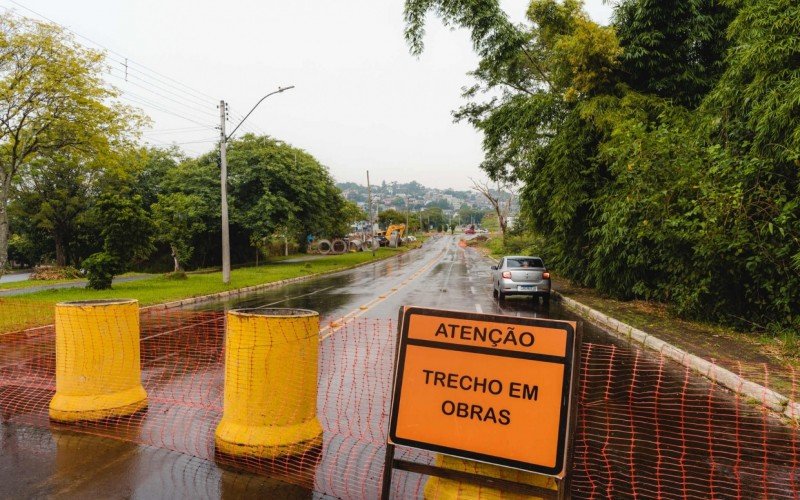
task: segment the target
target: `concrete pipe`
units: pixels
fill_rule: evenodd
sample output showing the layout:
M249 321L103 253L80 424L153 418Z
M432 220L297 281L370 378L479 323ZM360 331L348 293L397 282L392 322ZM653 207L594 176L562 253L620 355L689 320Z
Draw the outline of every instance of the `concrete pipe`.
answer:
M354 239L349 241L349 251L353 252L357 252L362 251L362 247L363 243L360 239Z
M332 248L331 242L328 240L324 240L324 239L319 241L317 246L319 253L323 254L324 255L328 254L331 252Z
M347 243L341 239L335 239L332 243L332 248L331 252L335 254L342 254L346 252L348 247Z
M141 383L139 306L138 301L131 299L110 299L58 303L55 307L56 377L56 392L49 405L49 417L55 421L66 422L102 419L130 415L147 407L147 395Z
M216 430L215 439L217 451L230 456L267 458L288 457L303 454L322 446L322 428L316 416L319 316L317 312L298 309L241 309L228 311L225 345L225 371L223 416Z

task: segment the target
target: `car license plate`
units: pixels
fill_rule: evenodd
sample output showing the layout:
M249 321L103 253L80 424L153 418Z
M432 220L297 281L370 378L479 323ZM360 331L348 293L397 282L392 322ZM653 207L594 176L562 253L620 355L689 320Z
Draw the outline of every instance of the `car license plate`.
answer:
M519 285L518 287L518 291L537 291L537 286L525 285Z

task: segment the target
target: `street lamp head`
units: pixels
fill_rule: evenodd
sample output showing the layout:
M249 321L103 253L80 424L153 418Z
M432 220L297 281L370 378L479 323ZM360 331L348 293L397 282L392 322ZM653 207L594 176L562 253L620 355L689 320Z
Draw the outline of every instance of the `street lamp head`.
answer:
M233 130L225 139L226 141L233 137L235 133L245 120L249 117L258 106L262 102L269 97L278 93L294 88L294 85L284 87L279 87L278 90L268 93L257 102Z

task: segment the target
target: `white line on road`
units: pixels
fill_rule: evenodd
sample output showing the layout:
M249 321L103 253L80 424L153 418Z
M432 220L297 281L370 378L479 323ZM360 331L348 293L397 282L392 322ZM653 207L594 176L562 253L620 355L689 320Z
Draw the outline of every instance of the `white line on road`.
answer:
M479 303L478 305L476 302L475 307L477 312L482 314L483 312L482 308Z

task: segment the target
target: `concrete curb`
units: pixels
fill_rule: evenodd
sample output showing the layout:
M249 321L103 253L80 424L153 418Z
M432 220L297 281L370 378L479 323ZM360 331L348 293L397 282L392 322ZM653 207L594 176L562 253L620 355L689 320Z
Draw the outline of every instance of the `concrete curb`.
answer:
M188 305L210 302L230 297L238 296L261 290L277 287L292 283L310 280L316 278L343 272L412 253L419 248L415 248L405 252L385 257L338 269L292 278L235 289L222 292L194 297L142 307L143 311L171 309Z
M748 380L716 364L681 349L654 336L587 306L552 289L551 294L566 307L619 338L637 343L695 371L714 382L761 405L787 418L795 420L800 419L800 402L792 402L785 396L757 383Z

